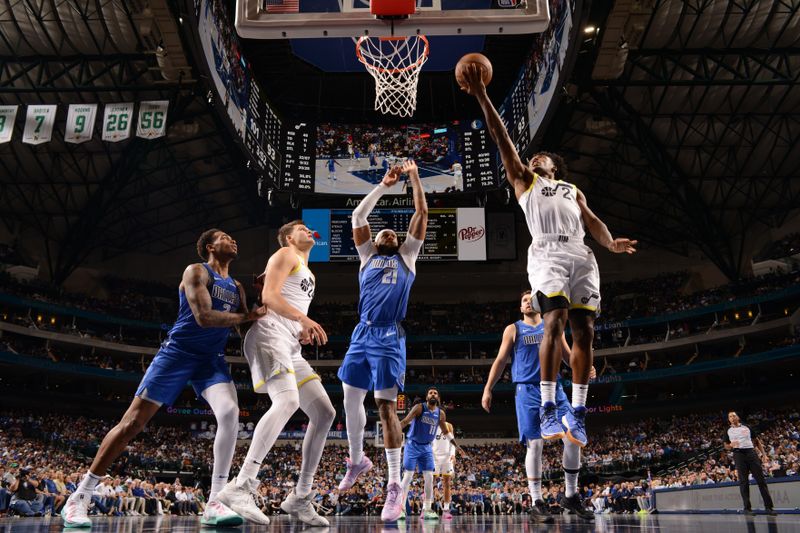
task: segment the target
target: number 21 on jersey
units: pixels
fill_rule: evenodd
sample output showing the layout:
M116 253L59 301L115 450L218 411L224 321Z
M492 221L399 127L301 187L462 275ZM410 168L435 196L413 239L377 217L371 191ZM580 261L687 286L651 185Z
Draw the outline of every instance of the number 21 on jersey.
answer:
M388 284L395 285L397 282L398 273L396 268L384 268L384 274L382 278L382 284Z

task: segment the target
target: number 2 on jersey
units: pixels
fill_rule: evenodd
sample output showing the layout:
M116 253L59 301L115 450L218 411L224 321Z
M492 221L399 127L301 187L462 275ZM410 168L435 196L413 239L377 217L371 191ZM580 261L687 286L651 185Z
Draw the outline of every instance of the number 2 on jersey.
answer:
M398 276L396 268L386 268L384 271L384 275L382 278L382 284L388 284L395 285L397 282L397 276Z

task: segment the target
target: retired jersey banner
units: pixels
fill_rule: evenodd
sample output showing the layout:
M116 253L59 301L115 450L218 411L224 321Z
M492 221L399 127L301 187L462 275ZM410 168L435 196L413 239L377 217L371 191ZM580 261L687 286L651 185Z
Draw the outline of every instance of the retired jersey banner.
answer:
M141 138L150 139L164 136L167 117L167 112L169 101L165 100L157 101L144 101L140 103L136 135Z
M57 105L28 105L27 112L22 142L35 145L51 141L53 126L55 120Z
M97 104L69 104L68 113L65 129L65 142L80 144L91 140L96 117Z
M12 136L16 116L18 108L18 105L7 105L5 106L0 106L0 143L6 143L10 141Z
M110 142L118 142L129 138L133 116L134 103L114 103L114 104L105 104L104 113L102 135L102 140Z

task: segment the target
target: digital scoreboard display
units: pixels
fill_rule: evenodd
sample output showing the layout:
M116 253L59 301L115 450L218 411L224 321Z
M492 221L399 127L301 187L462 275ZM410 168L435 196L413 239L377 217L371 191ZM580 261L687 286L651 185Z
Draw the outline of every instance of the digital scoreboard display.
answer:
M419 258L423 261L465 261L486 260L486 252L485 211L480 208L430 208L426 237ZM359 256L352 238L352 209L305 209L302 215L307 226L314 232L317 243L311 251L310 262L352 262L359 261ZM370 230L373 236L383 229L393 229L403 243L415 209L403 207L390 209L375 209L369 218Z
M477 119L466 124L461 133L461 141L463 157L464 190L467 191L497 187L498 181L496 159L496 148L481 120Z
M247 116L244 140L245 147L252 160L251 167L258 174L265 177L272 183L277 183L279 178L281 165L281 155L277 148L280 142L275 140L275 132L279 132L277 139L280 139L281 123L263 95L262 89L255 79L251 77L249 89Z
M281 175L280 186L283 190L303 192L314 192L314 154L316 142L316 128L306 123L287 124L284 134L283 170Z

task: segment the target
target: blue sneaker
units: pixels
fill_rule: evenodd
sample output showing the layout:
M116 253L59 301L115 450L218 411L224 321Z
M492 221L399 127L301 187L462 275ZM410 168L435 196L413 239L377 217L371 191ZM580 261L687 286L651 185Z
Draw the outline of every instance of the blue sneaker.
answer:
M553 402L546 402L540 409L540 430L542 438L546 440L560 439L564 437L565 434L563 425L558 421L556 404Z
M586 407L580 406L568 411L562 418L562 423L567 429L567 438L572 442L582 448L587 444L587 437L585 425Z

